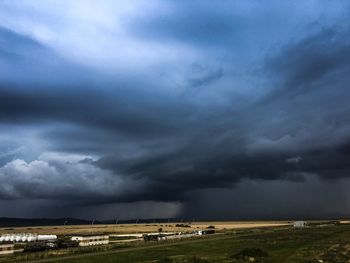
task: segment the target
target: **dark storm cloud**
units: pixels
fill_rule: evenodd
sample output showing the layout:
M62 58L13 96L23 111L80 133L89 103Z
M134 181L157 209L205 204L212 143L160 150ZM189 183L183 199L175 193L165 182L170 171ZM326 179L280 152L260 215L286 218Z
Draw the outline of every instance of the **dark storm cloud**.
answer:
M153 157L151 152L149 156L120 162L112 157L102 159L97 163L102 167L112 169L129 176L152 178L154 186L149 189L154 199L167 200L170 191L175 200L191 190L203 188L218 187L235 184L243 178L274 180L278 179L303 182L308 174L316 174L328 180L349 176L349 167L350 157L346 150L350 139L348 135L349 129L348 125L350 113L348 103L349 92L347 87L350 65L347 38L344 32L328 34L331 31L322 31L315 36L312 36L283 48L279 54L270 59L265 70L272 71L280 77L275 81L282 86L277 88L278 97L273 89L267 96L268 100L263 99L244 112L230 116L225 114L220 117L227 120L221 128L213 118L204 130L199 131L186 147L171 153L162 153ZM238 125L233 119L240 118L240 114L249 118L248 126L239 131L239 139L229 134L227 138L219 139L222 135ZM259 137L264 138L265 142L259 145ZM165 192L153 190L166 188ZM248 141L247 135L255 136ZM254 115L261 119L256 121ZM210 133L211 128L216 132ZM275 122L274 117L280 119ZM321 130L324 126L328 129Z
M209 84L216 81L220 79L224 76L224 73L222 69L212 70L214 69L207 69L199 66L197 70L197 75L194 73L196 72L192 72L193 75L195 75L188 78L188 83L190 87L199 87L204 85Z
M226 46L228 42L233 41L238 27L235 23L240 23L240 20L230 12L233 9L224 9L223 7L228 6L226 2L221 4L195 1L170 1L165 4L165 9L150 16L140 18L129 22L128 26L132 32L141 37L145 37L153 40L158 39L169 41L187 42L199 45L212 46Z
M278 56L267 60L268 67L272 70L273 74L281 75L283 89L282 94L286 93L291 96L295 94L308 92L307 88L313 88L315 83L320 88L331 84L326 82L326 78L332 74L335 74L343 70L342 77L345 77L345 74L349 67L350 55L350 40L348 36L349 31L348 29L340 31L336 29L324 29L316 35L303 39L297 43L293 43L284 48L282 53Z
M169 100L167 104L151 99L152 94L113 90L102 93L92 86L81 88L52 90L44 89L2 89L0 118L5 122L38 122L55 121L78 124L77 136L72 138L78 145L88 143L89 137L84 142L84 129L97 129L91 148L98 147L98 144L109 144L113 147L113 136L104 137L108 134L122 135L125 141L138 136L142 147L137 150L143 153L133 157L113 153L113 149L100 149L100 154L107 155L94 163L101 168L111 170L122 177L142 179L148 182L140 192L117 197L119 201L157 200L164 201L184 200L188 192L197 189L234 185L243 178L274 180L302 181L306 173L315 173L324 178L331 179L348 176L349 155L344 151L337 151L349 139L345 136L336 138L335 132L339 129L347 129L348 118L346 101L347 90L342 83L348 79L348 67L344 61L335 63L347 47L344 35L339 35L337 40L329 39L329 35L323 32L282 49L278 55L270 59L266 69L280 75L276 82L281 83L280 96L275 96L262 105L260 101L255 105L231 115L222 110L207 119L207 112L202 109L199 113L179 108L183 103L178 100ZM332 81L332 94L328 94L327 76L332 77L332 72L340 73L341 80ZM309 114L313 116L321 116L321 123L312 119L301 127L299 121ZM335 126L328 133L324 134L316 128L321 125ZM329 53L322 59L314 54L322 46ZM337 105L329 101L327 109L322 102L330 96L336 97ZM304 71L313 70L320 66L323 70L312 77ZM301 161L292 163L286 161L296 155L301 156ZM330 135L330 145L317 144ZM301 85L305 89L297 94L300 101L295 100L295 92ZM64 141L73 135L68 132L59 148L65 149ZM277 114L282 114L276 123L272 120ZM59 131L48 136L63 136ZM302 144L304 140L309 140L306 149ZM339 103L344 103L339 114ZM288 64L283 68L279 63ZM345 99L338 98L340 93ZM297 134L304 130L306 134ZM320 61L328 66L321 66ZM249 118L241 123L242 118ZM307 59L306 66L303 58ZM260 143L261 138L266 142ZM313 87L315 81L318 85Z
M4 63L6 67L10 67L11 72L21 69L15 81L1 82L0 111L0 120L4 122L44 122L55 121L70 122L100 128L104 128L111 131L144 136L149 136L167 132L170 133L178 128L173 124L175 119L184 119L188 114L188 105L161 93L149 93L152 83L145 81L141 82L120 80L112 84L102 80L102 76L95 74L95 78L91 76L90 70L69 63L50 50L29 38L8 30L0 29L1 48L9 54L12 54L11 58L1 57L6 62L8 58L11 63ZM36 80L36 70L40 70L41 79ZM105 86L104 92L100 92L99 84ZM27 73L28 67L33 76ZM22 76L26 76L24 80L20 80ZM135 87L142 88L135 91ZM33 56L29 61L28 56Z
M183 214L190 218L203 218L207 220L227 220L227 218L237 220L248 219L252 220L273 219L275 220L280 219L297 220L304 219L319 219L321 214L323 218L327 218L332 219L336 218L349 217L347 208L350 202L348 195L349 180L340 180L330 184L326 181L318 180L315 175L308 174L305 181L299 183L280 181L255 181L245 180L233 189L208 189L197 191L191 195L189 202L184 205ZM338 190L330 192L330 188Z
M153 105L153 98L149 98L144 97L141 92L135 96L124 90L113 92L106 91L104 94L99 93L97 89L85 88L69 88L56 90L38 89L24 90L26 89L3 88L0 100L0 119L5 122L26 122L55 121L72 122L83 125L104 128L111 131L145 136L167 131L170 133L178 128L171 122L180 116L186 117L186 108L179 109L177 105L172 105L173 101L169 100L167 105L160 103L160 105ZM137 96L143 96L142 100Z
M0 151L1 199L41 199L65 202L74 199L77 205L122 203L146 201L188 203L187 210L191 210L195 193L220 188L238 189L246 180L266 184L265 192L277 185L309 185L310 179L318 176L323 183L348 178L350 170L350 125L349 89L350 77L350 45L348 25L339 26L335 23L313 27L313 34L304 32L290 36L284 28L293 28L293 18L281 19L289 10L286 6L266 8L259 5L255 8L247 4L232 5L227 0L222 4L210 2L162 2L157 13L138 13L110 26L113 16L106 22L105 17L94 17L99 23L85 27L84 13L81 18L84 23L74 29L89 39L99 29L102 37L94 39L89 45L72 37L70 30L59 24L56 29L69 39L55 38L55 34L46 28L34 27L31 37L21 33L21 26L17 31L0 28L0 69L4 75L0 80ZM27 147L21 148L14 143L13 149L3 143L15 138ZM273 39L283 39L271 52L262 52L276 45ZM112 35L121 24L124 29ZM290 4L296 13L301 12L296 6ZM60 154L47 156L52 151Z

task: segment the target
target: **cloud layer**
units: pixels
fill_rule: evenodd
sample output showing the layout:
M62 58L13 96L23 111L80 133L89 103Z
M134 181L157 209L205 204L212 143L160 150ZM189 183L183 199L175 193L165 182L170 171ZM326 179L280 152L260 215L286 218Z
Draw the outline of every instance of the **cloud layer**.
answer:
M349 103L350 49L348 4L343 0L320 4L317 0L295 5L294 1L272 1L270 6L243 1L215 3L211 1L155 1L122 3L118 1L104 1L98 5L93 1L48 1L40 4L35 1L3 1L0 5L0 176L0 199L21 203L41 201L58 204L69 204L76 209L91 206L129 206L153 207L150 215L192 215L190 207L200 207L196 200L204 200L221 188L219 196L225 204L225 196L243 197L241 187L247 181L263 185L255 188L263 195L268 192L284 195L277 188L294 189L295 185L304 185L311 189L313 185L326 184L332 191L340 187L335 181L347 180L350 170L350 108ZM265 205L257 201L256 194L245 200L257 204L257 208ZM293 211L299 215L308 212L302 207ZM242 209L242 216L259 217ZM344 200L336 212L347 206ZM232 216L223 207L222 215ZM209 216L198 211L199 216ZM274 217L272 212L264 217Z

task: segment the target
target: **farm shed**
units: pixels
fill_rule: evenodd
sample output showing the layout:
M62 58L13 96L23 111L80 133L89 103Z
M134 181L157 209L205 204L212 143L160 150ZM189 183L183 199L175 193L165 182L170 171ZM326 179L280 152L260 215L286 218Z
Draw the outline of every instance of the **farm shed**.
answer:
M0 244L0 255L13 254L14 252L14 244Z
M87 246L102 245L109 244L109 236L107 235L100 235L98 236L75 236L71 237L72 242L73 241L77 241L79 244L79 246Z

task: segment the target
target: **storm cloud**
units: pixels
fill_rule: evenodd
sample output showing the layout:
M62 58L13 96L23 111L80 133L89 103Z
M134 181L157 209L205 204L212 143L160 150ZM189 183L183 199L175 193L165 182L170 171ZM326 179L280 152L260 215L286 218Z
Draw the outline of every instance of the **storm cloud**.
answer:
M3 202L13 202L21 207L31 204L41 206L65 205L89 218L84 208L101 213L102 217L114 216L114 211L138 207L144 217L161 216L185 216L211 218L210 210L222 219L226 217L265 218L296 216L333 216L346 214L348 198L339 182L348 182L350 170L350 89L350 48L348 4L343 0L320 4L317 0L302 3L272 1L269 7L258 2L170 1L132 1L127 4L117 1L104 1L100 4L90 1L50 1L43 3L32 1L19 2L3 1L0 6L0 196L3 215L17 214ZM288 211L282 208L294 192L306 197L308 190L327 189L341 192L330 196L331 202L338 202L334 212L323 209L324 198L320 197L310 202L319 210L308 211L301 202ZM241 199L252 205L231 210L227 207L232 201ZM261 208L279 195L281 202L272 202L276 208L264 213ZM210 195L215 195L223 205L208 205ZM124 212L123 217L138 217L136 213ZM57 212L49 209L47 216L59 216ZM249 188L257 190L254 195Z

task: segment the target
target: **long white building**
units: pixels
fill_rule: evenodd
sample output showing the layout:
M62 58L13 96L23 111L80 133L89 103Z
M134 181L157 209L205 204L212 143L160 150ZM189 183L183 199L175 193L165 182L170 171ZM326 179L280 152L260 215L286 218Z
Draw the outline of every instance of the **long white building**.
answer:
M57 236L55 235L42 235L32 234L22 233L18 233L16 234L4 234L0 236L0 242L14 242L18 243L25 242L46 241L52 241L57 239Z
M109 236L107 235L102 235L100 236L74 236L70 238L72 239L70 240L79 242L79 246L89 246L100 245L104 245L109 244Z

